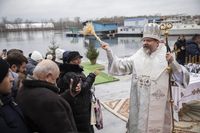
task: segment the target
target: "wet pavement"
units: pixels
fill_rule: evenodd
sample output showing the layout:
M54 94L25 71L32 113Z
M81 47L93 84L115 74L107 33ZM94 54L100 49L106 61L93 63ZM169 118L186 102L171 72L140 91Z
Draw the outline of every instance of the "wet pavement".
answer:
M131 84L131 75L128 75L124 76L114 76L119 79L120 79L119 81L108 83L97 85L95 86L96 90L95 91L96 97L98 97L99 98L101 102L113 100L118 99L125 98L129 97ZM102 106L103 116L103 120L104 128L100 130L97 130L95 126L95 133L125 133L126 131L126 122L125 122L118 117L113 114L107 110Z

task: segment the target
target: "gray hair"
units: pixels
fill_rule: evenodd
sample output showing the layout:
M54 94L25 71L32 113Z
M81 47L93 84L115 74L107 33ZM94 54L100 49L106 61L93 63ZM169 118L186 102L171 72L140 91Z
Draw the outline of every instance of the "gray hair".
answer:
M59 69L57 65L57 64L50 60L44 60L40 62L35 68L33 72L33 76L34 75L38 78L40 76L44 74L45 75L51 73L51 74L55 74L59 73Z
M46 73L52 72L53 69L51 65L46 65L48 66L44 65L37 65L34 70L33 73L37 74L42 73L40 74L44 73L42 74L48 74Z

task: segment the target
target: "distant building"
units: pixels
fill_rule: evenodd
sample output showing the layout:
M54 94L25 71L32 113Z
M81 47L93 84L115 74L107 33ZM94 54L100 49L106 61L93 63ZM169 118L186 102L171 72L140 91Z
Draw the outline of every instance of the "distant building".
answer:
M118 27L117 34L117 36L141 36L143 32L143 28L145 24L149 23L153 23L153 22L157 23L160 22L160 18L158 17L150 17L152 18L148 17L150 18L129 18L124 20L124 26L122 26Z
M148 19L146 18L128 18L130 19L125 19L124 22L124 26L131 27L131 26L138 27L143 27L147 22L148 24Z
M94 27L95 32L99 35L106 36L112 36L117 32L118 24L116 23L103 23L92 21L92 23ZM87 21L82 24L84 25L89 21Z
M118 27L118 34L142 34L143 29L144 25L148 23L148 19L146 18L128 18L130 19L125 19L124 22L124 26L122 26Z
M5 24L5 29L8 30L29 30L34 29L32 30L43 29L53 29L54 28L54 24L52 23L22 23L18 24Z
M109 32L116 31L118 26L117 23L104 23L92 22L95 30L97 32Z

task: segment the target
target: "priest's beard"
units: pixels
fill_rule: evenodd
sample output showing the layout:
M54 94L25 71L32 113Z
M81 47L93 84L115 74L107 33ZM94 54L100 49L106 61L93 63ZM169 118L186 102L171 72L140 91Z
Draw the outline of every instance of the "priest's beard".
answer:
M144 46L143 47L143 51L148 55L152 54L151 53L150 49L148 47Z

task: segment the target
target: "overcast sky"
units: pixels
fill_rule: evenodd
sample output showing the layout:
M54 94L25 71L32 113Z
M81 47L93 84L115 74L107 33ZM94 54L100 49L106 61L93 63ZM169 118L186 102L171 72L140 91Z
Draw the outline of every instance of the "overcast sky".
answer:
M0 19L3 17L7 17L8 20L12 20L19 17L24 19L35 20L49 19L51 18L55 19L62 18L68 18L72 19L75 17L79 17L83 20L92 19L103 17L120 16L124 16L131 17L129 16L148 15L156 15L154 14L165 15L183 14L192 15L200 15L200 0L0 0Z

